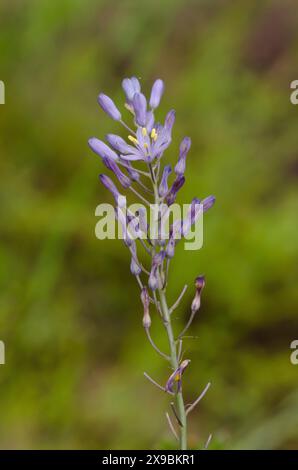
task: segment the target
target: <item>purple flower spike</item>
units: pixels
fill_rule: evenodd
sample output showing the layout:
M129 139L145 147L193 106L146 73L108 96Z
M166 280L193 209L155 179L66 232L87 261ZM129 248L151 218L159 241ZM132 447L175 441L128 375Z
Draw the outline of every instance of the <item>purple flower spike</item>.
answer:
M150 100L149 104L152 109L154 109L158 107L162 96L164 92L164 82L160 79L158 79L154 82L151 93Z
M177 385L177 391L180 392L182 387L182 376L185 370L191 361L187 359L182 361L180 365L171 375L168 380L166 384L165 389L167 392L174 393L174 387L176 383Z
M183 176L178 176L174 182L167 197L166 196L166 201L168 205L169 206L173 204L174 203L178 192L184 184L185 182L185 177Z
M141 93L135 93L133 99L133 106L135 113L136 119L136 123L140 126L144 127L146 126L147 112L147 104L145 96Z
M141 88L140 85L139 80L135 77L131 77L133 78L125 78L122 82L122 87L125 93L126 97L128 103L132 102L135 93L140 93Z
M186 157L191 145L191 140L189 137L185 137L182 141L180 145L179 158L177 163L175 167L175 171L176 175L182 175L185 173L186 161Z
M159 195L162 197L166 195L168 191L168 178L172 171L171 166L172 165L167 165L164 167L163 174L161 180L161 182L159 188Z
M212 195L202 200L203 207L203 211L205 212L211 208L214 204L216 199L215 196Z
M110 98L106 95L102 93L98 96L98 102L101 107L106 114L107 114L113 119L117 121L121 121L121 114L120 112L114 103L111 98Z
M116 161L118 160L118 155L103 142L95 137L94 137L89 139L88 143L90 148L98 155L103 158L107 158Z

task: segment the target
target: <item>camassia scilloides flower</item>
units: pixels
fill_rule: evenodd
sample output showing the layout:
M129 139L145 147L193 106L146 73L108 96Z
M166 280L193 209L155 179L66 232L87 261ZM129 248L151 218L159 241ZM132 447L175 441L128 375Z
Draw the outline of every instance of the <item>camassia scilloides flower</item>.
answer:
M184 400L182 375L190 363L190 359L182 359L183 339L201 305L201 294L206 282L204 276L200 275L195 279L195 293L191 306L189 319L179 335L174 336L172 314L178 307L187 287L186 285L174 304L170 308L167 299L167 287L171 260L175 254L176 246L180 238L186 236L201 214L211 208L215 201L214 196L209 196L202 200L194 197L190 204L185 218L176 220L171 225L167 239L162 236L165 217L175 202L179 192L185 183L185 172L187 156L191 147L191 140L188 136L183 138L180 145L178 158L173 170L170 164L163 165L164 152L170 146L172 139L172 132L175 120L175 110L170 110L161 124L155 120L155 112L160 103L165 88L162 79L157 79L153 84L149 100L142 94L140 83L136 77L123 79L122 85L125 95L125 107L131 114L133 124L129 125L123 120L121 112L111 98L101 92L97 101L105 113L123 126L128 133L126 138L111 133L106 135L106 143L94 137L89 140L89 146L101 158L104 165L114 176L122 189L120 191L114 181L107 175L103 174L99 176L101 182L113 195L115 202L115 215L124 232L124 243L131 255L130 269L139 284L141 301L143 305L143 327L150 343L156 352L170 364L172 372L165 381L165 386L161 385L146 373L145 377L158 388L171 396L171 409L173 417L167 412L166 417L170 428L178 442L178 447L183 450L187 449L187 416L198 403L208 390L209 382L198 398L186 406ZM134 213L130 211L123 213L123 195L125 191L131 191L138 201L148 206L154 204L161 208L157 216L158 225L156 236L152 237L143 208ZM153 320L160 318L168 339L168 352L161 351L152 338L150 330L152 321L152 308L157 312ZM148 265L147 269L139 260L138 249L143 249L148 258Z

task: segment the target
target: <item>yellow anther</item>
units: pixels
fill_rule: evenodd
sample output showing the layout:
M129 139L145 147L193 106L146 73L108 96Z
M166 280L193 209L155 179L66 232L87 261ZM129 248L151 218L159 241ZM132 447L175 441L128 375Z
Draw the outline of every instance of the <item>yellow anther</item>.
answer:
M153 128L151 132L151 137L155 142L157 138L157 134L155 128Z
M140 144L139 143L138 140L134 137L130 135L129 134L128 139L136 145Z
M148 144L146 143L144 143L144 148L147 149L148 149Z
M145 138L147 135L147 130L144 126L142 129L142 134Z

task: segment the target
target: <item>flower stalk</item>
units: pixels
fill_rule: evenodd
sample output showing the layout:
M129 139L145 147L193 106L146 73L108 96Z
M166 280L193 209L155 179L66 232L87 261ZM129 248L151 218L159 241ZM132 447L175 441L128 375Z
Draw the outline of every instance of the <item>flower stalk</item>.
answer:
M201 213L211 208L216 200L212 195L202 200L196 198L192 200L186 220L178 220L171 225L168 239L163 238L163 225L166 213L175 201L185 181L186 158L191 146L191 139L185 136L181 143L178 160L174 168L174 181L169 182L172 170L170 165L161 166L164 151L168 148L172 140L172 131L176 112L172 110L167 114L163 125L156 122L154 115L164 92L164 82L158 78L153 85L148 104L137 77L125 78L122 83L126 98L125 107L132 113L135 129L125 123L118 108L110 98L103 93L99 95L98 101L104 112L124 126L130 133L126 140L119 136L112 134L106 136L109 146L95 137L89 140L89 146L102 160L104 164L114 175L122 187L121 193L111 179L105 175L100 175L100 181L114 196L116 207L116 216L125 234L124 242L131 255L131 272L135 277L140 288L143 307L143 326L150 344L160 356L171 364L172 372L163 387L146 373L145 377L160 390L172 396L170 407L176 427L167 411L166 418L171 431L178 442L179 449L184 450L188 449L187 430L187 417L203 397L209 388L210 382L195 401L186 407L184 401L182 376L190 363L189 359L182 360L183 336L190 326L201 305L201 294L206 282L204 276L198 276L195 281L195 295L191 305L191 311L189 319L179 335L175 337L171 313L178 307L187 287L185 285L172 307L168 306L167 293L170 265L170 260L174 257L177 243L181 237L185 237L196 222ZM159 209L154 225L154 238L152 236L142 211L135 214L129 211L125 216L122 211L122 192L129 189L136 198L147 206L152 204ZM152 303L165 330L168 343L168 351L162 352L153 340L150 331L151 323L156 320L151 310ZM134 235L140 242L139 248L143 248L152 267L147 270L139 260ZM126 223L136 222L133 230L126 230ZM135 167L136 162L144 167ZM146 184L141 180L146 177ZM162 207L166 204L166 212Z

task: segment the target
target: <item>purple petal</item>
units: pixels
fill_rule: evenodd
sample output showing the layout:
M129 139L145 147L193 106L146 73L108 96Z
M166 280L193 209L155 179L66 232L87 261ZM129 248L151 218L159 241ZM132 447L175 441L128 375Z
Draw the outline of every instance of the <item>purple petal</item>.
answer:
M120 156L123 160L132 161L144 160L144 156L140 153L134 153L136 154L124 155L120 155Z
M133 146L127 144L125 140L119 136L114 134L108 134L107 133L106 138L108 142L114 149L123 154L128 154L135 150Z

